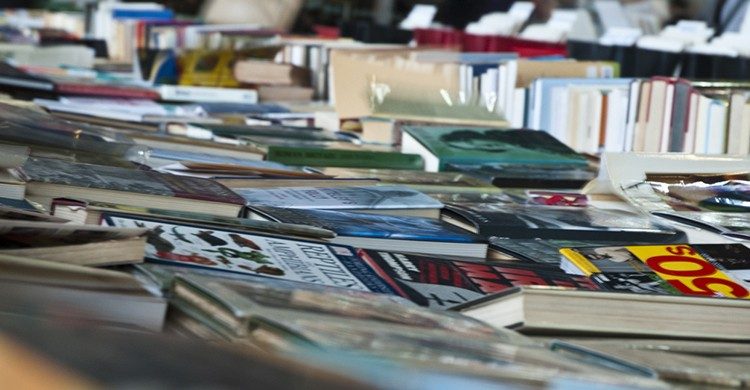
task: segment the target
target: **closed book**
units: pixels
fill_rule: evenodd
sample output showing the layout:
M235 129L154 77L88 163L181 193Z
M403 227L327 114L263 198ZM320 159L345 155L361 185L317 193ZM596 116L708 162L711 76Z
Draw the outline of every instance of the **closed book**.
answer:
M750 319L750 301L742 299L728 299L688 296L655 295L600 291L589 291L543 286L522 286L502 292L453 308L462 313L498 327L510 327L526 334L558 334L596 336L650 337L691 339L732 340L750 340L750 329L745 325Z
M420 154L425 161L425 170L432 172L446 170L448 164L469 165L500 163L585 166L587 163L585 158L545 132L525 129L505 129L446 127L407 127L403 128L402 152Z
M262 206L249 207L250 218L262 219L288 223L310 225L334 231L338 236L329 240L329 242L363 248L445 255L460 253L465 256L484 259L487 254L487 242L478 236L455 227L436 219L416 217L383 215L327 210L286 209Z
M237 216L244 205L244 200L227 188L211 180L165 174L150 171L70 162L59 160L39 158L31 158L17 171L27 183L27 195L51 199L59 197L118 203L137 206L147 203L156 208L204 212L223 216Z
M365 168L404 169L423 170L423 162L422 157L416 154L362 150L327 149L323 148L286 146L268 146L267 160L290 165L300 165L326 167Z
M634 246L583 248L565 248L560 251L565 257L561 265L567 272L585 275L590 277L605 290L652 294L685 295L750 299L750 248L742 244L678 244L665 246Z
M145 257L149 261L215 269L223 271L282 279L286 280L383 293L391 293L391 288L363 264L352 248L346 246L258 233L250 233L244 230L190 223L166 221L149 217L111 213L104 215L103 224L119 227L143 227L149 229Z
M438 201L420 192L404 186L384 185L382 186L333 187L291 187L269 188L234 188L235 192L244 198L249 206L257 205L296 209L313 209L346 210L379 214L408 215L438 218L443 205Z
M556 206L467 204L462 205L452 204L445 207L442 218L445 221L486 237L505 238L526 238L592 240L626 240L632 242L675 242L685 237L683 233L650 217L616 210Z

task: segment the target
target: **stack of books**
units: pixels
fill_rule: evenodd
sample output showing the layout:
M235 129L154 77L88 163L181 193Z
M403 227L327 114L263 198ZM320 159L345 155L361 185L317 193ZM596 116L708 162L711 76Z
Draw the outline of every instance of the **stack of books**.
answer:
M63 387L242 387L250 383L288 387L432 388L437 382L470 388L516 387L641 388L748 386L750 354L750 223L748 219L750 184L746 87L741 83L720 84L665 78L618 78L618 64L591 61L520 59L518 53L457 53L275 37L264 55L235 57L229 83L206 88L193 68L176 79L196 81L194 85L152 85L139 77L110 79L89 68L86 78L71 75L68 67L36 69L3 62L0 89L9 95L0 102L0 317L0 354L9 366L7 383L55 383ZM305 88L308 95L336 103L229 101L215 97L255 90L263 97L263 86ZM186 26L153 24L150 34L178 37ZM124 19L125 12L108 2L98 13ZM190 97L167 99L168 90L192 90ZM117 29L145 28L146 23L122 21ZM199 47L221 63L225 54Z

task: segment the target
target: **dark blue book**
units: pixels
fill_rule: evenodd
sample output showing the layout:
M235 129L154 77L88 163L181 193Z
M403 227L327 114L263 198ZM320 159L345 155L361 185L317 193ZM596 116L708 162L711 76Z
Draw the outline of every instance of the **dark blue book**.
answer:
M249 218L316 226L334 231L338 236L330 240L332 243L370 249L441 255L451 255L459 252L464 256L479 258L486 258L488 242L478 235L468 232L437 219L416 217L384 215L326 210L287 209L263 206L254 206L249 208Z

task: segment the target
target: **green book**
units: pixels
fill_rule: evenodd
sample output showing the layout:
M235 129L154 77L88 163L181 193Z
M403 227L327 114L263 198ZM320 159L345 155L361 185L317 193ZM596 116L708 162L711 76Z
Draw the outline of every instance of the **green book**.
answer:
M327 167L360 168L389 169L422 170L424 165L422 157L416 154L406 154L395 152L389 152L362 150L328 149L323 148L286 146L272 145L267 148L267 160L292 165Z
M547 133L540 131L524 129L499 129L495 128L422 126L408 126L403 128L402 152L418 154L424 158L426 171L433 172L451 170L455 167L488 164L562 165L587 166L587 160L583 155L579 154Z

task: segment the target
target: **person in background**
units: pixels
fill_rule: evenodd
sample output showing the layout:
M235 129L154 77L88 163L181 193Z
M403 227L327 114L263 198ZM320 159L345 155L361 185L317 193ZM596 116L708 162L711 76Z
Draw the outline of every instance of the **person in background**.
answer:
M434 20L448 26L463 30L470 23L479 20L483 15L495 12L507 12L515 1L513 0L444 0L439 9ZM536 7L531 19L542 22L548 19L556 5L557 1L553 0L532 0Z
M303 4L303 0L207 0L204 4L201 14L206 23L231 24L249 24L288 32Z
M709 25L714 28L717 36L727 32L736 32L740 31L750 3L750 0L706 0L701 13L701 19L707 21Z

